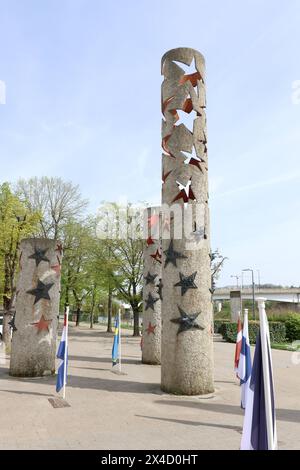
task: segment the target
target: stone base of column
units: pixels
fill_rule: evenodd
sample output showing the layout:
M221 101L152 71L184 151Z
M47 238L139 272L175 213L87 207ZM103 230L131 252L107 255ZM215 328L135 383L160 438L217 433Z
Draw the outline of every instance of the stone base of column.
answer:
M26 239L20 243L20 273L17 288L16 308L11 349L10 375L16 377L41 377L55 374L56 338L59 310L60 272L61 268L62 250L61 245L54 240L42 239Z

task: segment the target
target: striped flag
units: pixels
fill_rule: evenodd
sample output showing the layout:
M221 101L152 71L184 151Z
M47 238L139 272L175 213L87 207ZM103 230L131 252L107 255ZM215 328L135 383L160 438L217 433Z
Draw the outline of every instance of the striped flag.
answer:
M57 354L57 358L60 359L60 364L58 368L57 376L56 391L59 392L63 387L63 396L65 399L65 388L67 381L67 373L68 351L68 323L69 307L66 307L66 310L64 314L64 324L62 332L61 340L59 346Z
M236 347L235 352L234 369L236 373L238 372L238 368L240 356L242 345L242 325L241 321L240 312L239 313L237 325L237 332Z
M253 367L247 405L245 414L242 439L241 444L241 450L273 450L277 449L277 438L275 409L273 379L272 362L268 322L265 314L264 299L257 299L259 304L260 324L260 329L257 336Z
M114 367L117 363L119 359L119 347L120 337L119 332L120 334L119 327L120 327L119 322L119 318L120 316L118 315L115 320L115 326L114 339L112 351L112 364Z
M237 375L240 380L241 390L241 406L244 410L246 407L248 394L249 390L251 374L251 367L252 369L251 361L251 357L249 337L248 328L248 310L245 308L243 325L242 342L241 349L239 361Z

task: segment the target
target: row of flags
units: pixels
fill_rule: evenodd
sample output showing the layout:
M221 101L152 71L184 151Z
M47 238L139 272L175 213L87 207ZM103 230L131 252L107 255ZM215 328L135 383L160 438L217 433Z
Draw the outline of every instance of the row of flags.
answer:
M120 309L118 315L115 320L115 325L114 338L112 350L112 367L114 367L118 364L119 368L119 372L121 372L121 320L121 314Z
M248 323L248 309L245 310L242 328L240 316L239 315L234 365L235 372L240 380L241 390L241 406L245 411L242 439L240 449L243 450L273 450L277 449L277 438L275 408L272 361L269 328L268 322L265 310L265 299L257 298L258 303L260 324L259 331L257 335L253 366L251 363L251 358Z
M64 321L61 339L57 353L57 357L60 361L58 368L57 376L56 391L58 394L63 388L63 399L65 399L66 391L67 377L68 355L68 326L69 308L67 305L64 315ZM115 320L115 325L114 338L112 350L112 366L114 367L118 364L119 368L119 372L121 372L121 315L120 309L118 315Z
M245 411L242 439L240 450L275 450L277 446L277 438L272 363L269 328L265 308L265 299L259 297L258 301L260 326L257 336L254 358L252 367L249 336L248 313L246 308L244 312L243 325L239 314L237 329L237 336L234 363L234 369L241 385L241 406ZM56 357L60 360L57 376L56 392L60 392L63 388L63 396L65 400L67 379L68 351L68 325L69 307L67 307L64 316L64 322L61 339ZM121 319L120 312L115 320L115 327L112 351L112 367L118 366L121 373Z
M67 375L68 353L68 324L69 310L69 306L67 306L64 315L64 322L61 339L57 353L57 357L60 361L58 369L57 376L56 391L59 392L63 388L63 398L65 399L67 379Z

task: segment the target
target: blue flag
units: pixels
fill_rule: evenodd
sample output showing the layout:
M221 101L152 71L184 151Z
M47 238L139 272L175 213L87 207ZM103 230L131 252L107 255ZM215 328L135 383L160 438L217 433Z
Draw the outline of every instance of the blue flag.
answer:
M274 450L277 446L276 425L273 382L270 345L268 343L268 338L266 338L267 350L267 362L269 381L269 386L271 402L271 438L268 439L267 414L267 410L265 392L266 387L264 382L262 349L261 334L259 330L257 337L255 352L252 372L248 400L247 401L241 446L241 450Z
M119 336L120 338L119 331L119 316L117 316L115 322L115 326L114 339L112 351L112 364L114 367L117 363L119 358Z
M251 358L250 345L248 327L248 314L245 310L244 318L242 338L242 342L240 355L238 367L237 375L240 379L241 391L241 406L244 410L246 407L247 399L249 391L251 376L251 368L252 370Z
M57 378L56 391L59 392L67 382L67 367L68 357L67 334L67 326L68 328L66 315L65 313L64 318L64 325L62 333L62 335L57 354L57 358L61 360L59 367L58 366Z

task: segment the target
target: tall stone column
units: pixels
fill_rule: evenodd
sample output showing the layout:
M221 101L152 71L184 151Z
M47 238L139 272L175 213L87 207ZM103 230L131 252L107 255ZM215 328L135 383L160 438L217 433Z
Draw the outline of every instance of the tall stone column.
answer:
M239 290L231 290L230 293L230 301L231 321L233 322L237 322L238 320L239 315L241 312L241 291Z
M10 367L10 375L24 377L38 377L55 373L56 335L59 310L60 288L60 277L62 257L62 247L57 241L45 239L24 239L20 245L20 272L17 287L16 312L13 324L13 332Z
M160 228L160 208L147 208L146 214L147 233L143 257L144 265L143 280L143 320L142 343L142 362L146 364L161 364L161 308L162 290L161 267L161 251Z
M192 49L178 48L167 52L162 59L162 72L164 79L162 86L162 145L163 149L162 162L162 204L164 213L171 206L171 213L164 216L163 226L169 225L169 236L163 235L162 246L162 280L164 288L162 304L162 350L161 387L165 392L188 395L206 394L213 391L212 293L211 280L208 193L205 83L204 78L205 61L200 53ZM183 230L178 235L178 226L181 222ZM187 117L192 121L190 126L186 123Z

